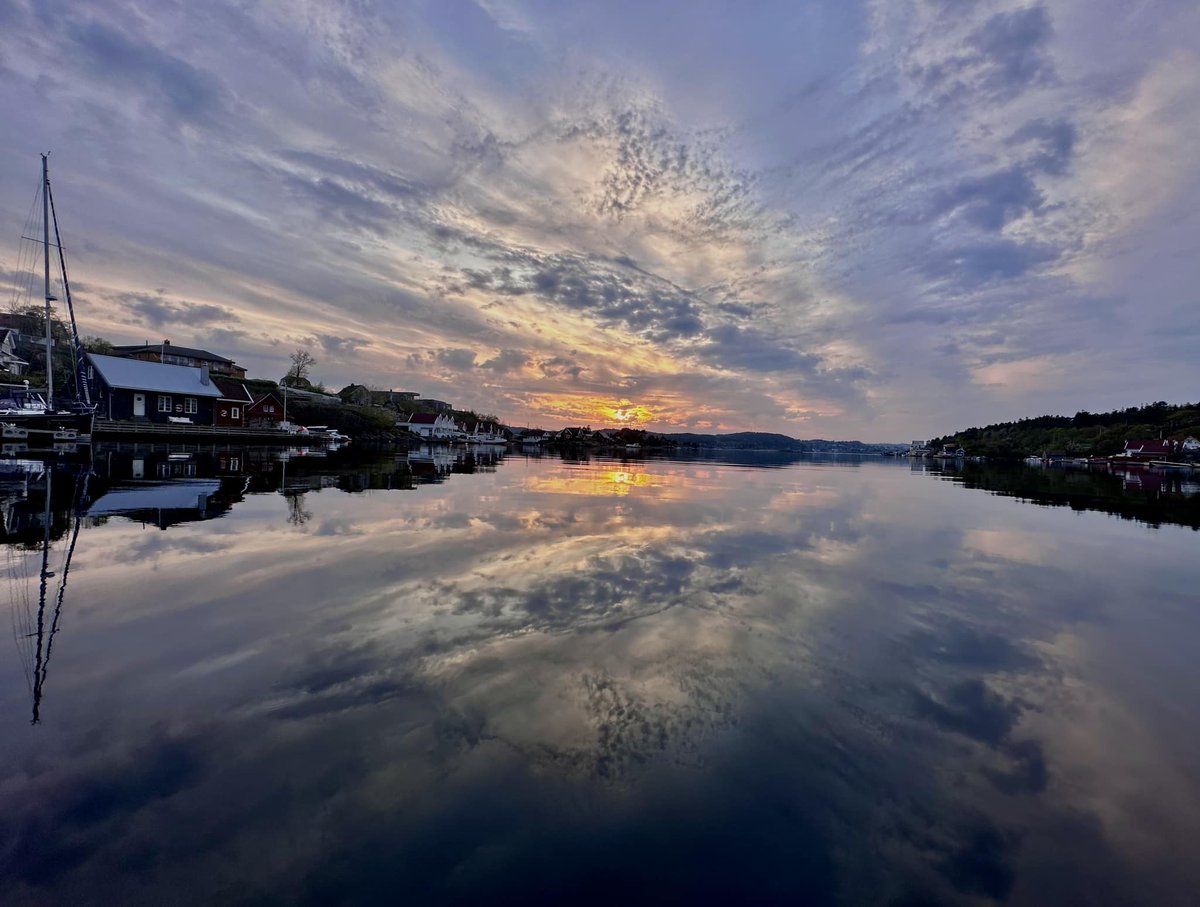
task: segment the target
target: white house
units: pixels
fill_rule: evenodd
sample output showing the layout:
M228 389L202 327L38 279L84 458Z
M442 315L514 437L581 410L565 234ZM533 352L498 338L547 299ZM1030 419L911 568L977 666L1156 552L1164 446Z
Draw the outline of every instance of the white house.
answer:
M423 438L439 440L450 440L456 435L457 429L454 420L448 415L444 413L411 413L406 421L398 421L398 425L407 429L419 435Z
M14 375L22 375L29 363L18 355L16 349L16 342L19 335L16 331L8 328L0 328L0 367Z

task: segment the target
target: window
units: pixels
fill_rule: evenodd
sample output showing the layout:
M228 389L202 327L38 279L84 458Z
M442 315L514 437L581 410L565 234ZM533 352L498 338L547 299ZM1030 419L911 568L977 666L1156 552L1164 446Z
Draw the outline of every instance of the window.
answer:
M161 413L170 413L172 410L172 400L170 396L162 395L158 395L158 411Z
M232 407L231 417L236 420L241 418L240 408L235 406L236 407Z
M196 414L198 410L197 398L185 398L185 412L189 414Z

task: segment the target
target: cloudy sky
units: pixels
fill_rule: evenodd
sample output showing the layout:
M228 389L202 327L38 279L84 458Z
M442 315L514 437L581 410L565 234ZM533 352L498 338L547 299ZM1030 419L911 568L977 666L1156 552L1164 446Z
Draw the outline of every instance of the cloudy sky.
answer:
M257 376L279 378L297 346L310 347L323 382L409 389L493 413L514 424L637 424L659 429L782 431L793 436L904 440L1021 416L1200 398L1200 6L1190 0L880 0L876 2L536 2L532 0L230 3L0 0L0 268L10 284L43 150L51 150L52 176L83 332L128 342L168 339L231 356Z

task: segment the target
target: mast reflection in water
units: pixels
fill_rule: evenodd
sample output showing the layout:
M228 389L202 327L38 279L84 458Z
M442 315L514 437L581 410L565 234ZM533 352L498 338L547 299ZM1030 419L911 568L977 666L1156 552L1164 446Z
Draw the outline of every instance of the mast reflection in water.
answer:
M82 509L88 504L88 487L91 471L89 467L57 468L39 460L0 460L0 507L3 513L3 541L6 546L8 575L13 612L14 631L32 698L32 724L40 723L42 700L56 638L60 630L72 559L82 523ZM36 607L28 590L31 577L28 568L29 554L35 545L34 537L40 527L41 532ZM60 558L54 559L52 541L61 541L64 534L68 537ZM65 499L65 509L55 510L55 486ZM39 515L37 499L42 498ZM70 493L64 493L69 482Z

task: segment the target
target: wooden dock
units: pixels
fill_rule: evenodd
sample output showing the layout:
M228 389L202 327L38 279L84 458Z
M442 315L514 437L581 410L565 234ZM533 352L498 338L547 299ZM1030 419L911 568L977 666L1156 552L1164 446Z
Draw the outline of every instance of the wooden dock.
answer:
M168 424L107 420L96 418L93 423L92 440L109 438L124 440L180 439L281 446L306 445L313 442L293 433L278 430L184 424Z

